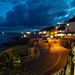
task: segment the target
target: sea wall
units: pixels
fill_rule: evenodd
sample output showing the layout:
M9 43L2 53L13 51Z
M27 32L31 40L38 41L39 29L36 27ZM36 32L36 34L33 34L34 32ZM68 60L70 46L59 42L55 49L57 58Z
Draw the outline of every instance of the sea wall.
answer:
M60 45L66 48L70 48L69 44L67 40L58 39L57 41L59 45Z
M5 50L1 51L2 52L7 52L8 54L21 55L27 55L24 53L27 53L28 49L27 50L27 45L16 45L18 46L14 46Z
M66 48L71 49L73 48L74 42L73 40L68 40L62 39L58 39L57 42L62 46Z

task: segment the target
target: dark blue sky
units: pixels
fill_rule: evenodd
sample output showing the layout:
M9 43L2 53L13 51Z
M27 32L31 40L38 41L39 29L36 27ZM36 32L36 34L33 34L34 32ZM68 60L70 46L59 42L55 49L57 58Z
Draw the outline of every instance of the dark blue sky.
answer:
M71 18L75 16L75 1L73 0L0 0L0 32L4 31L5 32L21 32L32 31L36 31L46 27L53 26L57 24L65 23L67 21Z

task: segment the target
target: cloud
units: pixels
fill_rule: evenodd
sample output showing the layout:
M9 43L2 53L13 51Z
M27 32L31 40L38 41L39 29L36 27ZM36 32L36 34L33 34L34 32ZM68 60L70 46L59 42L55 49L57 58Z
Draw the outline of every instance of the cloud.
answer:
M2 27L0 25L0 32L29 32L34 31L38 31L40 29L30 28L25 26L21 26L9 27L10 26L4 27L6 26Z
M74 0L9 0L11 1L7 0L1 0L4 1L8 1L12 3L13 4L18 4L16 5L12 8L13 9L9 11L6 15L6 19L8 23L7 25L10 27L17 26L23 26L27 27L34 28L34 30L38 28L39 29L50 26L58 24L59 22L62 23L66 22L68 20L74 16L75 16L75 5Z
M7 23L6 19L0 16L0 25L3 25Z
M8 2L14 4L24 3L28 0L0 0L0 2Z

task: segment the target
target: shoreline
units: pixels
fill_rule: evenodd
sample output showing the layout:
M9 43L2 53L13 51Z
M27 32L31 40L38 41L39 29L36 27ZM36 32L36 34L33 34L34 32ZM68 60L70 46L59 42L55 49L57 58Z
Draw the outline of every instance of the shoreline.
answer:
M14 46L21 45L27 45L29 41L30 38L26 37L28 38L15 37L16 38L11 38L16 40L12 41L11 41L4 43L0 44L0 46L6 46L6 48L0 49L0 52L2 52L14 47Z
M22 45L26 45L28 42L30 38L12 38L17 40L7 42L2 44L0 44L0 46L9 46Z
M1 50L0 48L0 52L4 51L18 45L28 45L29 42L31 38L38 38L36 36L29 36L31 37L27 36L28 37L15 37L11 39L15 39L13 40L11 40L11 41L0 44L0 46L3 46ZM39 39L40 36L38 36Z

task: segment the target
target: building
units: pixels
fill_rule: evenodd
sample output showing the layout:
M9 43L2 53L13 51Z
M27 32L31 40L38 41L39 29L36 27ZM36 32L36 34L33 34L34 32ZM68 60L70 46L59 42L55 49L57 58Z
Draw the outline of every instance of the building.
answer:
M65 27L64 26L60 26L57 30L57 34L54 36L60 37L64 37L65 35Z
M56 25L54 30L51 31L51 35L54 37L64 37L65 35L65 24L60 24L62 25L58 24L60 25Z
M55 26L55 30L58 30L59 27L65 27L65 24L59 24Z
M40 33L42 37L47 37L51 35L52 30L56 29L55 28L53 25L52 27L48 27L43 29L39 31L39 35Z
M69 22L67 23L66 24L66 29L65 27L66 32L75 32L75 22Z
M75 38L75 22L68 22L65 24L57 25L55 26L55 30L54 30L50 33L55 37L59 37L64 38L62 37L69 38Z
M66 23L65 34L66 32L65 36L66 34L66 38L75 38L75 22L68 22Z

